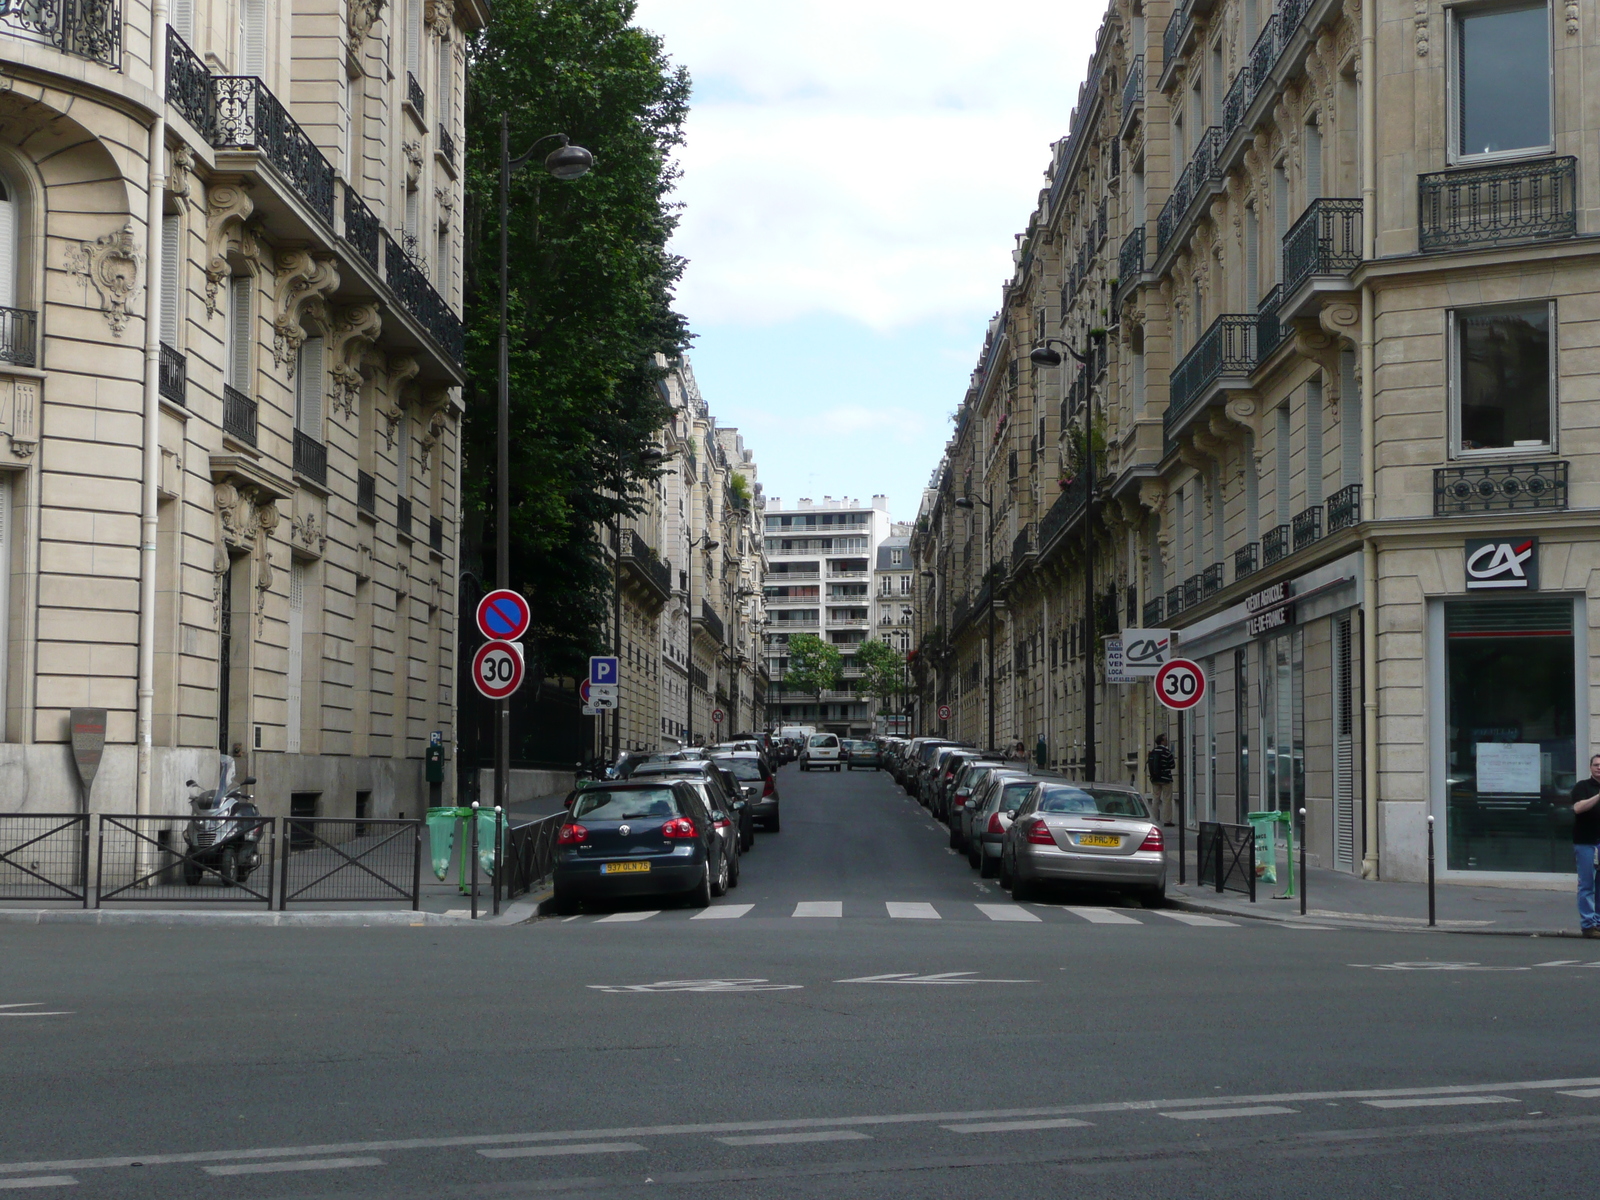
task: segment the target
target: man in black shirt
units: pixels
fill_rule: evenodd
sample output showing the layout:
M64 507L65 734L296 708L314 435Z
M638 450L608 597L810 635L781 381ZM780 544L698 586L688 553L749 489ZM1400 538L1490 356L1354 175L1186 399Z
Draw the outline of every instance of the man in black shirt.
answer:
M1589 760L1590 777L1578 782L1571 793L1574 816L1573 837L1578 882L1577 901L1583 937L1600 938L1600 919L1596 907L1596 853L1600 838L1600 753Z
M1168 747L1166 733L1156 735L1154 746L1147 756L1147 771L1152 787L1157 819L1166 826L1174 825L1173 804L1173 776L1176 760L1172 750Z

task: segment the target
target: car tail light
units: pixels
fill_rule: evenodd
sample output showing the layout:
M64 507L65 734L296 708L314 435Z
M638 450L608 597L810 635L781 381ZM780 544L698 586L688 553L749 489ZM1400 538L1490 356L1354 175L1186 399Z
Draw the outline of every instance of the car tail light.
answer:
M731 823L727 818L714 822L714 828L718 830L722 830L730 827Z
M680 816L666 822L662 829L663 838L674 839L682 839L693 838L697 836L697 830L692 819Z
M762 795L763 799L772 797L775 793L774 779L770 776L764 779Z
M1164 850L1164 845L1161 830L1153 825L1138 848L1141 851L1151 851L1160 852Z
M1026 839L1029 843L1049 845L1055 845L1055 840L1044 820L1036 818L1028 827Z
M574 845L582 843L587 839L588 833L587 829L579 823L564 823L558 833L558 845Z
M1002 824L1000 814L997 812L990 817L986 827L987 832L993 834L1004 834L1005 829Z

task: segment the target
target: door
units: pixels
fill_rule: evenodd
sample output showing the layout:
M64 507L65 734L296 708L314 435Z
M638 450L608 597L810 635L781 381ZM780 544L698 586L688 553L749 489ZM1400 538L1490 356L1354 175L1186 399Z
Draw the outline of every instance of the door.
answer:
M1334 715L1334 865L1336 869L1352 872L1356 870L1356 822L1354 776L1354 710L1351 618L1347 615L1337 619L1334 628Z

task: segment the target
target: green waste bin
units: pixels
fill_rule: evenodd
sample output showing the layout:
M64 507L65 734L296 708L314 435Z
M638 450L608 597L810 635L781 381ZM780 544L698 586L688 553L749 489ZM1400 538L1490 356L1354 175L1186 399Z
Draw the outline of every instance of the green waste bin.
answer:
M428 809L425 817L429 835L431 864L436 878L442 881L446 878L453 853L454 840L459 829L462 838L463 852L459 863L458 882L463 895L468 891L467 873L471 832L467 824L477 813L478 863L480 871L492 878L497 865L498 836L500 815L493 807L448 806Z
M1294 855L1294 815L1287 811L1248 812L1247 820L1254 831L1256 872L1258 882L1277 883L1277 827L1282 825L1287 852L1286 863L1287 884L1284 893L1277 898L1286 899L1295 897Z
M425 818L429 836L431 865L436 878L442 881L446 878L452 855L455 830L458 823L471 813L471 808L449 807L428 808Z
M478 858L480 870L492 878L497 864L497 856L500 813L495 808L485 808L480 806L477 810L478 839ZM468 809L464 812L470 813L474 810Z

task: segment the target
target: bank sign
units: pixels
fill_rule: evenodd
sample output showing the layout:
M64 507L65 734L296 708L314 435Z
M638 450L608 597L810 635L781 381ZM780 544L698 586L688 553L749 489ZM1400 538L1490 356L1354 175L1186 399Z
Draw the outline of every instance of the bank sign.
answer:
M1250 637L1256 637L1293 624L1295 620L1294 593L1292 581L1281 581L1269 587L1248 595L1245 600L1247 615L1247 632Z
M1466 589L1471 590L1538 590L1537 537L1514 536L1510 538L1469 540L1465 544Z

